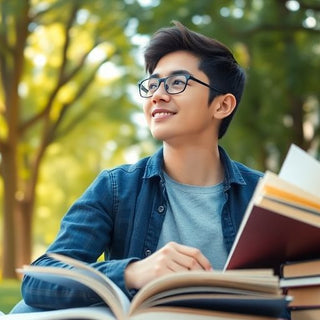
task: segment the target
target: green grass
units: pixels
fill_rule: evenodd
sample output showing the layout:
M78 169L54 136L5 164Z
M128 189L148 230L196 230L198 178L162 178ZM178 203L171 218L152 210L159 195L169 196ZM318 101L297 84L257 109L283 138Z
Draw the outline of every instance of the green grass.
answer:
M12 308L21 298L20 288L21 282L18 280L0 280L0 311L5 312L3 313L8 313Z

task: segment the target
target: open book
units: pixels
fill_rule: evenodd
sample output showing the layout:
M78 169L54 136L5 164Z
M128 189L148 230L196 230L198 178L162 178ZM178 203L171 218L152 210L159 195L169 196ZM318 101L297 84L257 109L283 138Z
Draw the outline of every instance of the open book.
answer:
M290 149L278 176L268 171L259 182L247 209L225 266L225 270L229 269L267 267L274 268L275 273L279 273L281 264L291 260L302 260L320 257L320 201L320 163L299 148L293 145Z
M197 271L176 273L161 277L149 283L138 292L131 302L113 282L103 274L84 263L71 258L55 254L48 254L53 258L65 262L74 268L68 269L54 267L26 266L18 271L37 278L70 287L90 288L99 295L107 307L90 307L78 308L19 315L15 314L4 316L4 320L13 319L33 320L76 319L98 320L116 319L120 320L129 319L176 319L232 319L236 320L245 319L258 320L277 319L284 311L289 301L288 297L282 295L279 285L279 278L273 274L271 269L231 271L225 272L211 271L213 272Z

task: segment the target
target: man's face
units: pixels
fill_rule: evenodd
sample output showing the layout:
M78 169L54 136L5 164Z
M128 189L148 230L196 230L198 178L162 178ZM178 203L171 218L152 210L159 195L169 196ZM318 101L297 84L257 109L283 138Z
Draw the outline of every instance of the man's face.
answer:
M209 92L209 88L195 81L190 79L186 88L183 92L177 94L171 95L167 93L162 82L158 89L154 92L152 97L145 99L143 107L145 116L152 135L159 140L170 143L198 143L204 139L213 139L216 132L217 122L213 120L213 108L214 102L208 106ZM204 72L200 71L198 67L199 63L199 58L192 54L186 51L177 51L166 55L160 59L152 75L153 77L162 78L169 76L179 71L185 74L189 74L205 83L209 84L209 80Z

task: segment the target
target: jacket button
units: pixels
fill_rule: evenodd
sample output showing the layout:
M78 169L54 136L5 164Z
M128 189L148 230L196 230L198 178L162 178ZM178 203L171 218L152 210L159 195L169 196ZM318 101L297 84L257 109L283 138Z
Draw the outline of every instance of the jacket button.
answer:
M146 257L151 255L151 250L150 249L146 249L145 251L145 255Z
M165 209L163 205L160 205L157 210L158 210L159 215L160 214L163 213Z

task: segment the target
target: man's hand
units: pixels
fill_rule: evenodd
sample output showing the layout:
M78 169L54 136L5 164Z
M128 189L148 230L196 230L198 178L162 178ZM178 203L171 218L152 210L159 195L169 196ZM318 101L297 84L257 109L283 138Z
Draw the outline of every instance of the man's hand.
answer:
M150 281L163 275L175 272L193 270L204 270L208 271L213 269L208 259L202 254L200 250L173 242L170 242L153 254L142 260L129 264L125 271L125 281L128 289L139 289Z

